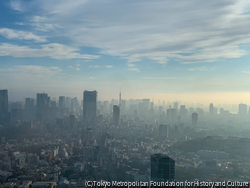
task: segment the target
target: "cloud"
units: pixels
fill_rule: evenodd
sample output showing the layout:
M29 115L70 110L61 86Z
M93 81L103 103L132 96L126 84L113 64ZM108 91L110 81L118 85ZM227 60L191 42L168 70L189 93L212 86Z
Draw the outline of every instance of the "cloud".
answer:
M113 66L111 65L107 65L104 67L109 68L113 68Z
M26 9L22 1L20 0L10 0L10 5L11 9L15 10L16 11L22 12L26 11Z
M95 77L89 77L88 80L95 80L97 78Z
M208 69L208 68L203 66L201 67L197 67L186 69L189 71L207 71Z
M128 63L127 62L128 67L134 67L135 65L136 64Z
M250 74L250 71L242 71L243 73Z
M101 68L101 66L97 65L89 65L89 68Z
M250 2L245 0L240 1L228 0L202 2L181 0L177 3L170 0L140 1L135 2L131 1L119 2L113 0L101 3L95 0L89 1L82 1L78 0L74 1L45 1L37 0L34 6L40 10L39 13L33 13L27 21L33 24L34 29L41 29L45 28L44 31L51 31L51 36L59 36L66 37L79 46L89 46L101 49L101 53L115 56L119 56L126 59L130 62L140 61L144 59L149 59L165 65L169 58L174 58L183 63L194 63L213 62L221 59L234 58L238 58L248 53L239 47L241 44L250 42L249 26L250 22L249 6ZM110 11L112 10L121 10L119 11ZM186 53L189 55L182 55Z
M137 68L129 68L130 71L134 71L139 73L141 71Z
M47 78L60 74L62 71L62 69L58 67L49 67L30 65L16 65L18 66L14 66L11 68L6 68L0 69L1 75L9 75L10 78L19 80L25 80L29 79L34 80L44 78L48 79Z
M176 77L143 77L143 79L150 80L175 80L178 78Z
M67 66L70 68L75 70L80 71L80 68L79 67Z
M52 43L43 45L41 45L41 48L30 48L27 46L22 46L14 45L6 43L1 43L0 48L0 56L4 56L23 57L50 57L54 59L72 59L76 58L83 59L96 59L100 57L95 55L82 54L75 52L78 51L80 50L76 48L72 48L61 44L56 43Z
M34 40L36 42L45 42L47 41L46 37L40 36L38 36L30 32L20 31L10 29L6 28L2 28L1 30L0 28L0 35L1 35L9 39L27 40Z
M180 0L178 3L171 0L157 0L153 1L145 0L120 2L113 0L102 2L95 0L81 0L69 1L65 0L57 1L47 1L41 0L33 1L11 0L10 6L13 10L22 11L34 10L22 22L26 25L31 25L33 30L45 31L48 37L64 37L70 40L71 44L80 47L95 47L101 50L100 53L115 56L119 56L125 59L129 62L135 62L148 59L161 64L166 64L172 58L184 64L214 62L223 59L239 58L249 53L241 48L241 44L250 43L250 32L249 34L250 17L249 10L250 2L246 0L223 0L219 1L215 0L211 0L204 3L194 0Z

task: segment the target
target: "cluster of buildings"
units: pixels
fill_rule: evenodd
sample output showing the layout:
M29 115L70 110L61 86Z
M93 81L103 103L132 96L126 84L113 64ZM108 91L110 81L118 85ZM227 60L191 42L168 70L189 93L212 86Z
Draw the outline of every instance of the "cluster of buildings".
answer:
M8 102L8 90L0 90L0 182L3 187L84 187L86 181L142 181L146 182L155 181L191 181L195 179L217 181L225 179L236 180L246 180L250 178L247 174L250 168L250 164L244 156L237 154L237 151L243 152L247 157L250 153L250 148L246 151L242 149L231 148L226 144L222 145L213 143L213 139L210 139L206 136L220 136L224 139L228 139L232 136L242 137L250 131L247 125L248 115L246 105L240 103L238 114L232 114L225 108L220 108L220 115L217 108L212 103L208 107L208 111L204 110L200 104L194 108L193 104L180 105L180 102L163 102L156 105L150 99L122 100L120 92L119 100L103 101L97 101L97 91L84 91L82 102L75 98L61 96L57 99L51 99L47 93L37 93L36 99L26 98L24 106L21 102ZM237 141L230 140L230 146ZM199 141L202 137L205 141Z

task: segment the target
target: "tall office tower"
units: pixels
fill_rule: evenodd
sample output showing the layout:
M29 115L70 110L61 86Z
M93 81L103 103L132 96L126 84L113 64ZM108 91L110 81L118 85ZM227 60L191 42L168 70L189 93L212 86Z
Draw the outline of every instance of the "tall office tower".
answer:
M154 109L154 102L151 102L150 105L150 109Z
M185 119L187 116L187 108L186 110L185 105L181 105L180 108L180 112L181 118Z
M126 100L122 100L121 103L121 107L122 115L126 115Z
M178 102L175 102L174 105L174 109L178 109Z
M121 96L121 92L120 90L119 97L119 106L121 110L122 102Z
M11 102L10 107L10 109L23 109L23 107L22 102Z
M56 119L54 118L58 117L58 110L56 101L51 101L50 105L51 103L51 115L52 119Z
M88 127L86 134L86 145L91 145L93 141L94 138L93 133L93 129L89 128Z
M162 141L166 140L169 136L169 125L160 125L159 128L159 132L158 136L160 141Z
M79 102L77 98L78 97L74 97L73 99L76 112L77 111L79 111L80 107Z
M195 112L193 107L190 107L189 109L189 113L190 115Z
M172 108L171 110L170 108L170 122L173 123L177 120L177 109L176 108Z
M104 108L104 114L107 114L109 111L109 100L108 102L107 100L103 102Z
M65 108L68 108L69 110L70 106L70 99L72 98L68 97L65 97Z
M242 116L246 116L247 114L247 105L245 104L241 104L243 103L239 104L239 108L238 115Z
M116 105L114 105L113 108L113 123L115 126L119 126L120 124L120 107Z
M84 122L90 124L95 125L96 121L97 107L97 103L96 105L97 99L97 91L84 91L83 97L84 101L83 104L83 118Z
M166 118L167 122L170 122L171 116L171 109L167 109L166 114Z
M33 119L35 115L34 113L35 107L35 103L34 99L28 98L26 98L25 101L25 118L31 120L29 119Z
M66 109L66 100L65 96L60 96L59 99L59 109L60 117L63 117L65 115Z
M66 100L65 96L60 96L59 99L59 108L66 108Z
M159 112L158 110L159 115L162 115L163 111L163 106L159 106Z
M7 123L8 109L8 90L0 90L0 125L6 124Z
M138 112L139 116L145 115L145 107L144 103L139 103L138 106Z
M173 159L166 155L160 154L155 154L151 156L151 181L157 182L161 182L174 181L175 179L175 162Z
M212 103L210 103L209 108L209 113L212 117L214 114L214 107Z
M201 108L196 108L196 112L198 113L199 117L203 117L204 115L204 110Z
M70 105L69 112L70 114L74 114L76 109L75 105L76 107L75 103L74 98L71 98L70 101Z
M48 118L49 114L50 101L50 97L48 97L48 94L44 93L37 93L37 114L39 118L43 118L44 119Z
M149 109L150 101L150 100L151 99L143 99L144 106L148 112Z
M198 123L198 114L197 113L193 113L192 116L192 126L196 127Z
M76 120L75 115L70 115L69 118L69 128L71 128L75 126L76 124Z

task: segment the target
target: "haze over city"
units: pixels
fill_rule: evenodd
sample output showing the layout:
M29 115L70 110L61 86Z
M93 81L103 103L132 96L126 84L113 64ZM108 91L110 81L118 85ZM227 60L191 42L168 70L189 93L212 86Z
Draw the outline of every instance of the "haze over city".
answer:
M250 57L250 2L246 0L219 0L202 1L194 0L102 0L0 0L0 188L72 188L107 187L249 187L250 183L250 66L248 62Z
M244 0L236 1L227 1L229 0L203 2L191 1L180 1L176 4L172 1L119 1L76 1L44 1L2 0L0 4L1 25L0 32L0 83L1 87L9 90L10 100L20 100L27 96L34 97L37 92L48 92L52 96L57 97L61 95L81 97L82 90L99 90L98 100L109 100L116 97L121 86L124 98L144 98L168 100L180 100L188 102L198 102L208 104L212 102L237 104L242 102L250 104L248 94L249 90L250 66L248 62L249 56L249 2Z

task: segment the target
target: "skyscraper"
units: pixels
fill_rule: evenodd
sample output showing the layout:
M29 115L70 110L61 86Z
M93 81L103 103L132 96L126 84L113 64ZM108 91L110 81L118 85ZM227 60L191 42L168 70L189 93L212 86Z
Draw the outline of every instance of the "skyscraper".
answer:
M114 105L113 108L113 123L115 126L119 126L120 124L120 107L116 105Z
M163 124L159 126L159 132L158 137L160 141L162 141L168 138L169 136L169 125L163 125Z
M247 114L247 105L245 104L241 104L243 103L239 104L239 108L238 115L242 116L246 116Z
M83 120L85 123L95 125L96 120L97 108L97 91L84 91L83 96Z
M8 90L0 90L0 125L3 124L5 124L7 120L8 112Z
M66 107L66 100L65 96L60 96L59 99L59 109L60 117L63 117L65 115Z
M148 112L150 104L150 99L143 99L144 106Z
M214 107L212 103L210 103L209 108L209 112L210 116L213 116L214 114Z
M35 107L35 103L34 99L28 98L26 98L25 101L25 118L29 119L29 120L33 118L34 118L35 112L34 114Z
M174 181L175 179L175 162L173 159L166 155L160 154L155 154L151 156L151 181L159 182Z
M44 93L37 93L37 114L43 118L47 118L49 114L50 98L49 96L48 98L48 94Z
M174 109L178 109L178 102L175 102L174 105Z
M197 113L193 113L192 116L192 126L195 126L196 127L198 123L198 114Z

